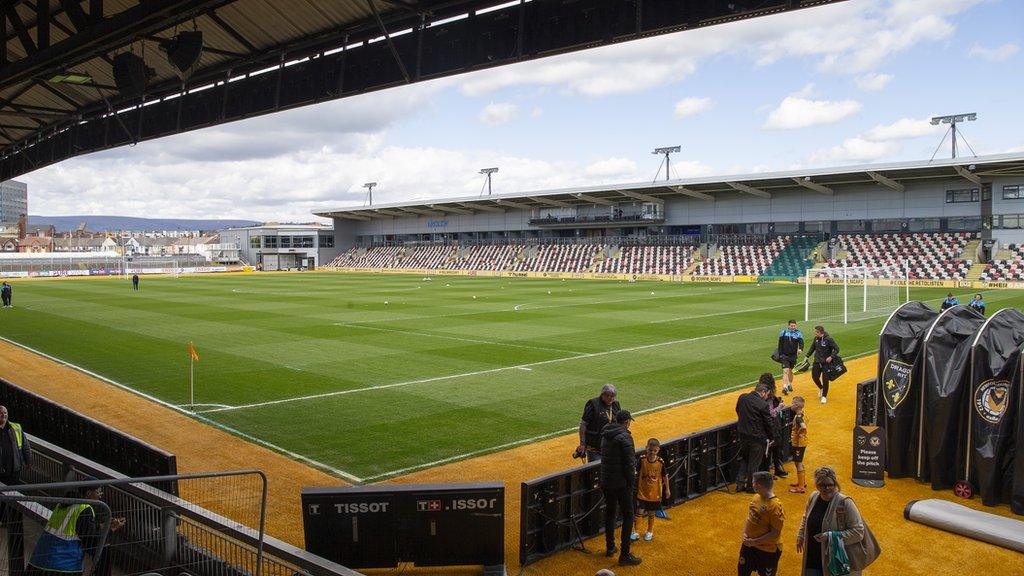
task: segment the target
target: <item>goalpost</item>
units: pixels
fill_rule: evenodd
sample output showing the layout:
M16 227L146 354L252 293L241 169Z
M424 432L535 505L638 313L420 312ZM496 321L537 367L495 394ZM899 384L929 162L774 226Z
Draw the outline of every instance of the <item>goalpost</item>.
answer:
M848 266L829 268L807 269L805 275L805 321L816 319L841 320L844 324L850 321L886 314L909 300L909 280L907 268L899 264L886 266Z

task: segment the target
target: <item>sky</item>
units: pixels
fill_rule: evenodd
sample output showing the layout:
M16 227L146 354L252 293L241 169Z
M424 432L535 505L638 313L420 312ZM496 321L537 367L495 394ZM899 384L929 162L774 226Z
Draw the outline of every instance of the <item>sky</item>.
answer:
M978 112L978 121L962 125L966 140L978 155L1024 151L1024 3L1019 0L852 0L831 5L635 41L366 94L74 158L17 178L28 183L30 213L45 215L96 214L172 218L242 218L263 221L312 221L311 211L364 204L364 182L375 181L374 204L480 194L484 183L479 168L500 167L492 182L495 193L654 180L661 160L650 153L654 147L681 145L683 151L672 158L672 177L707 176L891 161L926 160L933 156L947 128L928 124L933 115ZM937 155L949 155L948 138Z

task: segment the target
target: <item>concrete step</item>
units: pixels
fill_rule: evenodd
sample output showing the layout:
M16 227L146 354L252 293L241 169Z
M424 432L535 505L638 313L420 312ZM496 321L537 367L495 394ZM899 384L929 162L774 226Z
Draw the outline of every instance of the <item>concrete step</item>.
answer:
M970 268L965 277L965 280L972 281L976 281L980 280L981 275L987 269L987 265L983 263L974 263Z

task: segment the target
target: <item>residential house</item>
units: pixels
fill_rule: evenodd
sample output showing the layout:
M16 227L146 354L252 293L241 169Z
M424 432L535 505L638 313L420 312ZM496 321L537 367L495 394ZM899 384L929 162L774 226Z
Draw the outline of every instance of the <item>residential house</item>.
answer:
M17 248L18 252L33 253L46 253L53 252L54 244L54 240L52 237L32 236L28 236L19 240Z
M60 237L54 239L54 251L59 252L99 252L104 250L104 242L108 239L104 238L80 237Z

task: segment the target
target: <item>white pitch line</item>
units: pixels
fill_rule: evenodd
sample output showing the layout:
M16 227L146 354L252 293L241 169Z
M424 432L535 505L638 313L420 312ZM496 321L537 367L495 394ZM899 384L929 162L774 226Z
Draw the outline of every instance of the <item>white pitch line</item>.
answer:
M148 394L140 391L84 368L7 338L0 335L1 340L67 367L97 379L180 413L199 420L216 428L229 433L325 471L332 473L351 482L358 483L363 483L363 479L339 469L286 449L203 416L198 412L192 412Z
M370 482L385 478L389 478L423 469L501 450L550 438L578 430L578 426L554 431L540 435L468 452L425 463L365 477L364 482ZM750 386L757 382L756 380L689 397L665 404L632 412L637 415L651 413L680 405L697 401L709 397L730 392ZM878 352L874 350L853 355L846 358L851 360ZM778 379L782 375L773 375Z
M571 350L519 344L497 341L459 337L425 332L377 327L371 326L365 326L361 324L333 323L336 326L350 327L354 328L398 333L419 336L485 344L549 351L574 354L578 356L586 353Z
M515 369L521 369L569 361L579 360L614 354L630 352L737 334L776 327L777 323L768 325L748 328L727 332L717 333L676 340L592 353L582 354L577 356L567 357L477 371L366 387L328 392L319 394L274 400L235 406L230 408L217 408L203 411L202 413L210 413L257 408L274 405L340 396L358 393L461 378L495 373Z

